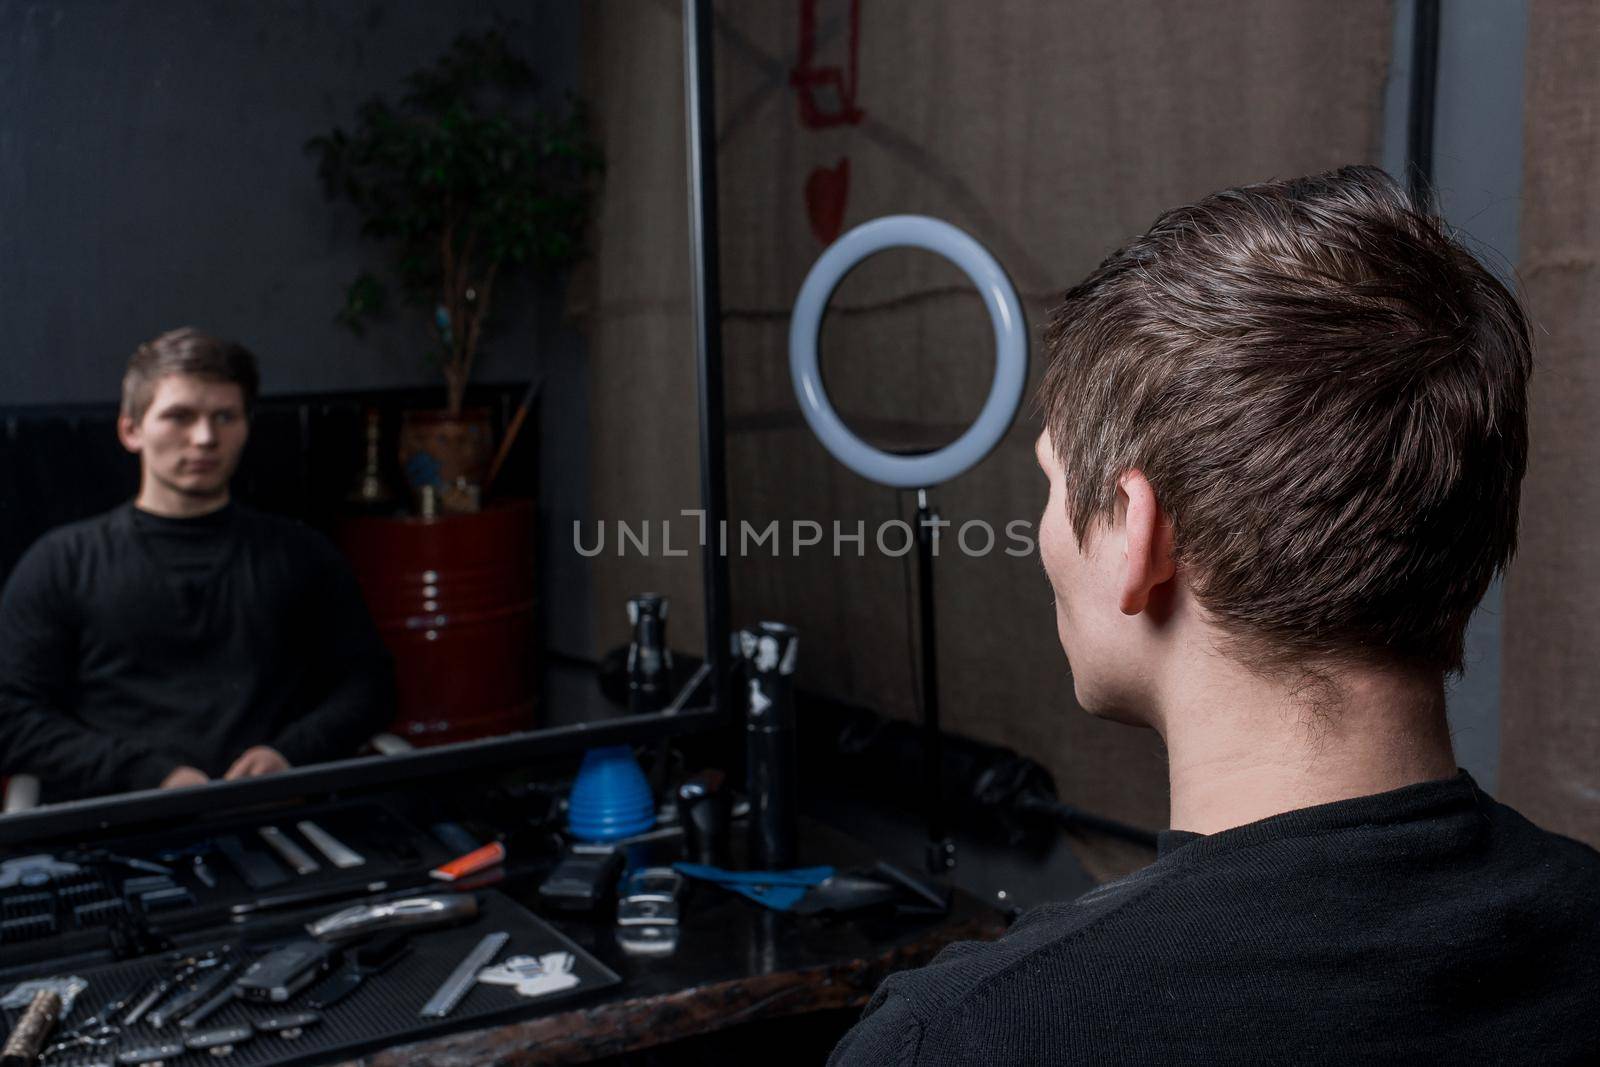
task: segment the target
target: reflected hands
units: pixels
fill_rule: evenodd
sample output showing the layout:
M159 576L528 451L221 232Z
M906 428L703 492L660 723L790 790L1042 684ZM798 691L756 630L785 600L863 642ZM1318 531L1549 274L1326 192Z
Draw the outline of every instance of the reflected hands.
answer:
M290 763L276 750L266 745L258 745L245 750L234 762L224 776L224 780L233 780L270 775L289 769Z
M180 765L169 772L160 784L159 788L166 789L190 787L207 783L211 779L202 771L189 765Z

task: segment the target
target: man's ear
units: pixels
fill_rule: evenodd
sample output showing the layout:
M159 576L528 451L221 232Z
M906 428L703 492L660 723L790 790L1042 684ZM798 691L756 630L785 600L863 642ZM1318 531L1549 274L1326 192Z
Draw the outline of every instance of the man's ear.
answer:
M117 432L119 440L125 449L131 453L139 454L142 450L142 432L139 423L127 414L120 414L117 420Z
M1147 607L1152 590L1174 577L1172 525L1161 509L1152 486L1139 470L1129 470L1119 480L1119 490L1125 501L1123 531L1125 564L1118 606L1125 615L1137 615Z

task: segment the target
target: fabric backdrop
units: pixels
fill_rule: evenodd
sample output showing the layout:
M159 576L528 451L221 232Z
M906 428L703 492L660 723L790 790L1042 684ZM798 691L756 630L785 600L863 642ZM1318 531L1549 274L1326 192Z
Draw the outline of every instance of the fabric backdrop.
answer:
M913 557L880 553L873 534L884 521L912 518L914 501L844 470L814 440L796 405L787 368L788 311L813 260L842 230L883 214L914 212L940 217L969 232L993 252L1018 286L1035 340L1053 300L1163 209L1227 186L1377 159L1392 14L1387 1L1239 0L1194 4L1094 0L1070 3L801 0L720 5L716 40L730 516L760 529L779 519L779 542L731 559L734 623L774 617L801 629L801 685L904 718L917 714ZM689 334L678 4L587 4L592 44L586 80L598 103L610 156L590 342L596 382L595 515L665 518L695 504L692 352ZM1008 522L1036 523L1046 490L1030 451L1039 428L1030 400L1044 366L1034 351L1028 406L1000 447L980 466L932 494L949 527L936 568L941 697L948 729L1020 750L1049 766L1065 799L1155 828L1167 824L1165 764L1155 735L1091 719L1076 708L1037 554L1006 555ZM979 411L993 371L991 328L975 292L956 268L926 253L880 254L849 277L835 295L822 348L829 390L855 431L885 448L927 448L954 439ZM693 560L628 557L597 566L596 591L615 601L643 585L699 581ZM958 527L983 519L1000 537L993 553L968 556L954 540ZM818 522L824 543L794 551L791 522ZM852 534L863 523L866 545L832 553L833 521ZM612 645L625 630L600 602L598 645Z
M1600 44L1600 9L1582 0L1539 0L1530 9L1524 97L1524 164L1520 257L1522 284L1534 325L1536 360L1532 388L1530 461L1522 497L1518 555L1505 580L1500 792L1503 799L1542 826L1600 845L1600 666L1595 653L1600 634L1600 554L1595 532L1600 516L1600 442L1593 429L1600 400L1600 191L1593 174L1600 151L1600 70L1593 61Z

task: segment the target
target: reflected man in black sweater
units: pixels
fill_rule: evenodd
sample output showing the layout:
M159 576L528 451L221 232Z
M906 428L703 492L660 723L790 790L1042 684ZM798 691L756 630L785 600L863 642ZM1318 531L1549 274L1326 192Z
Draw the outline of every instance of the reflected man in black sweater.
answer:
M926 968L889 977L833 1056L836 1065L1600 1063L1600 853L1537 827L1487 794L1456 764L1445 709L1445 676L1462 671L1464 635L1476 605L1513 552L1526 454L1530 326L1514 296L1382 170L1355 166L1328 174L1230 189L1165 213L1067 293L1049 328L1037 460L1049 487L1038 543L1078 704L1092 716L1158 731L1168 754L1171 821L1149 866L1079 897L1029 911L995 944L956 944Z
M141 458L141 482L136 500L99 516L50 531L26 552L0 593L0 774L38 774L47 800L274 774L293 765L350 756L389 720L393 704L392 665L342 558L324 537L297 522L252 511L230 500L230 482L247 440L259 374L248 350L185 327L140 345L126 372L118 431L122 444Z

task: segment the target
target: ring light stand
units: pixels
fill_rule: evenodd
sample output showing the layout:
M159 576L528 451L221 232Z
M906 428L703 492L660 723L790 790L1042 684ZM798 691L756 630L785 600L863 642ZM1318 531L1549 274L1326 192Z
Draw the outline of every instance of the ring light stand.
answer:
M923 216L887 216L855 227L823 252L806 277L796 301L790 328L790 369L796 395L807 422L828 453L857 474L895 489L917 489L920 642L922 653L923 724L929 837L927 859L930 870L942 873L955 865L955 849L944 822L942 790L942 741L939 729L937 649L933 586L934 532L940 516L929 500L929 489L960 475L985 458L1005 435L1016 415L1026 384L1028 347L1025 321L1016 291L995 258L971 236L946 222ZM890 248L918 248L941 255L959 267L976 286L993 323L996 351L995 375L987 398L976 420L958 439L942 448L918 455L898 455L874 448L849 430L830 402L821 379L818 343L827 303L845 275L867 257Z

